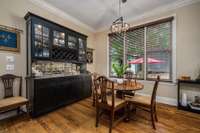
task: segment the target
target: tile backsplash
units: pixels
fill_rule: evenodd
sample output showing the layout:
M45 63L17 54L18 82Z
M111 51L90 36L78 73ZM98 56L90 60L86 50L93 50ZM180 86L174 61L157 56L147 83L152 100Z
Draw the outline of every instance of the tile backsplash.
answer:
M50 75L53 74L62 74L73 75L80 74L80 66L76 64L70 63L59 62L45 61L36 61L38 62L33 62L32 65L32 74L36 76Z

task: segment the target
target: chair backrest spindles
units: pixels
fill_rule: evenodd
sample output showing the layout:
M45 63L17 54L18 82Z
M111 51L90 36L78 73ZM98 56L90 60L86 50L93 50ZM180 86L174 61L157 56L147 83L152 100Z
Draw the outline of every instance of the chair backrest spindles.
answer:
M114 82L111 81L104 76L101 76L99 77L94 81L96 94L96 100L97 104L99 102L104 104L108 104L107 101L107 94L108 96L107 91L108 89L111 90L112 96L112 105L114 108Z
M13 97L14 96L13 92L14 90L13 89L14 85L13 87L15 79L19 79L19 95L21 96L22 81L22 77L10 74L6 74L1 76L0 75L0 79L1 79L4 86L4 92L5 90L4 98Z

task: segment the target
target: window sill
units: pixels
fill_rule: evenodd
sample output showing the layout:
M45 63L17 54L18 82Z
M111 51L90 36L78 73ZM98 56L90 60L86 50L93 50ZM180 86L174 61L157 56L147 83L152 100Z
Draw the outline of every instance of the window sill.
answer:
M176 86L178 84L176 82L168 81L162 81L162 79L159 83L159 84L164 85ZM149 80L137 79L138 82L150 84L154 84L155 81L153 80ZM110 76L109 78L114 80L119 78Z
M159 84L164 85L176 86L176 83L174 82L172 82L160 81ZM152 84L156 81L150 80L137 80L137 81L143 83Z

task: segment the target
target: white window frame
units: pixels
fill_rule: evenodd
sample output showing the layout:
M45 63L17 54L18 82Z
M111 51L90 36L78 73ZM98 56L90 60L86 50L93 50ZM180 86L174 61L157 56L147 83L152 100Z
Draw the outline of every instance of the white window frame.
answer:
M165 18L170 17L174 17L174 19L172 21L172 43L171 41L172 45L172 59L171 64L172 62L172 79L171 83L176 83L177 76L176 69L176 14L172 14L174 15L165 16L161 18L156 19L156 20L152 20L148 22L145 23L147 23L157 21L157 20ZM107 36L107 77L109 77L110 76L109 71L109 57L110 59L109 54L109 36ZM144 27L144 35L145 33L144 38L144 59L146 59L146 34L147 27ZM147 68L146 64L146 60L144 62L144 80L140 80L143 81L151 82L152 81L148 80L147 79L146 75L147 76L146 72L147 72L146 68ZM124 53L125 51L125 49L126 45L124 45ZM124 61L122 62L125 62L125 53L124 55ZM124 44L125 44L125 38L124 40Z

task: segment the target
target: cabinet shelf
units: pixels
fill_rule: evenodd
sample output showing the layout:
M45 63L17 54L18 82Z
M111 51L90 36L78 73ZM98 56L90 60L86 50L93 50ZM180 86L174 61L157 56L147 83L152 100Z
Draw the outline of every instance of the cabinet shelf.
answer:
M183 92L184 89L189 90L189 92L194 91L194 88L191 88L190 87L195 85L195 89L196 91L200 91L200 81L194 80L178 80L178 93L176 94L178 94L177 98L178 96L177 101L178 105L178 109L182 109L183 110L192 112L197 113L199 113L200 115L200 110L196 110L191 108L189 105L189 103L187 103L187 106L183 106L182 103L181 96ZM186 88L185 88L182 86L186 85L188 87L190 88ZM194 98L194 96L189 96L192 97ZM186 92L188 92L187 90Z

